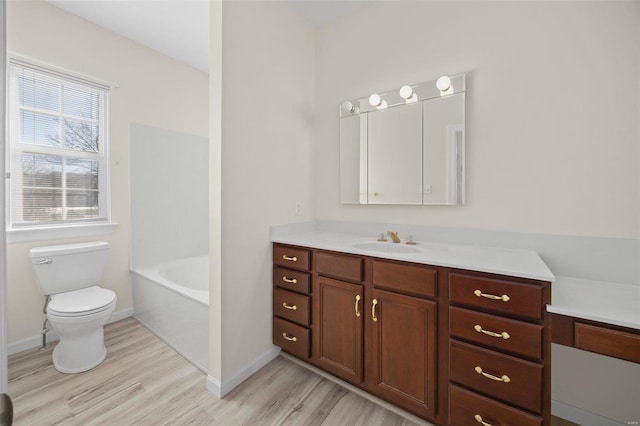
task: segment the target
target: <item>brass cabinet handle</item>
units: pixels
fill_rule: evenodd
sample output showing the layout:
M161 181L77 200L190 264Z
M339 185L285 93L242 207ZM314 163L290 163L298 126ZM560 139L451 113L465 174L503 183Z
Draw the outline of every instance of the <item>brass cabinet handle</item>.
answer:
M294 256L292 257L285 255L283 255L282 258L287 261L297 262L295 261L297 261L297 257Z
M296 342L297 340L296 336L290 337L284 332L282 334L283 338L289 341Z
M291 283L295 284L297 283L297 279L293 278L294 279L291 279L283 275L282 280L287 283Z
M289 305L285 302L283 302L282 305L285 309L296 311L297 310L297 306L295 305Z
M500 377L495 376L488 373L485 373L480 366L476 366L475 369L476 372L487 378L495 381L499 381L505 383L509 383L511 380L507 375L503 375Z
M483 421L482 417L478 414L477 413L474 417L476 421L484 426L493 426L493 425L484 421Z
M498 333L486 330L483 329L480 325L476 324L474 327L474 330L480 333L483 333L489 336L505 339L506 340L510 338L510 337L509 333L505 332Z
M378 303L377 299L373 299L372 303L372 307L371 311L372 319L374 322L377 322L378 318L376 316L376 306Z
M360 295L356 295L355 300L355 311L356 317L360 317L359 306L359 302L361 299Z
M494 300L501 300L505 302L507 302L511 299L508 295L504 294L500 296L498 296L481 292L481 290L477 289L474 292L475 296L480 297L482 297Z

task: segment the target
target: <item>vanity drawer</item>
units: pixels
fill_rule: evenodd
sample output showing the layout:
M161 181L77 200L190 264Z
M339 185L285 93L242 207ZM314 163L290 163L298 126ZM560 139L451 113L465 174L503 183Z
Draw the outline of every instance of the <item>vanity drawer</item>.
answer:
M274 317L273 324L273 343L282 348L282 350L305 360L309 358L310 352L310 330L287 321L276 317Z
M379 261L373 261L373 283L374 287L384 289L425 297L435 297L437 293L437 289L436 285L437 279L437 270L426 267Z
M484 423L494 426L541 426L543 422L541 417L535 416L520 410L493 400L482 396L451 384L449 389L450 403L450 417L449 424L457 426L478 426Z
M542 409L542 392L543 366L538 364L457 341L450 340L450 380L469 387L481 393L495 397L536 413L540 413Z
M309 326L310 322L310 297L275 287L273 295L273 313L278 316L305 326Z
M626 360L631 362L640 363L640 334L634 334L623 331L615 330L593 325L577 322L574 324L575 342L576 348Z
M533 285L495 279L479 277L455 273L451 273L449 277L450 293L450 303L461 304L489 311L538 320L543 318L542 286Z
M303 272L297 271L275 266L273 272L273 284L278 287L284 288L301 293L309 294L311 289L310 284L310 274Z
M536 359L542 359L542 326L460 308L450 307L450 336L489 346L494 348Z
M364 261L362 258L344 255L340 255L321 252L318 252L316 256L316 268L319 274L326 276L361 282L364 278Z
M274 245L273 250L273 264L283 266L290 268L307 271L310 269L311 261L310 263L311 254L310 250L302 248L296 247L278 245Z

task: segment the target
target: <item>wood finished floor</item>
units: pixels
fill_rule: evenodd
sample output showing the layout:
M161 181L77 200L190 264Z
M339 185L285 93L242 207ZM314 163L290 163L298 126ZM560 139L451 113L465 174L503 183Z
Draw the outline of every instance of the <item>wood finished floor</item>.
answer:
M413 423L281 357L276 358L220 401L206 389L204 375L134 319L130 318L105 326L105 340L108 352L106 361L91 371L76 375L59 373L53 367L51 359L52 345L45 350L33 349L9 357L9 393L13 400L15 425L184 425L188 424L221 425L386 425L409 426Z
M105 326L105 340L108 352L106 361L91 371L80 374L61 374L54 369L51 360L52 344L46 350L32 349L9 357L9 393L14 401L14 425L185 425L190 424L213 425L386 425L409 426L415 424L351 392L282 357L278 357L220 401L205 388L205 375L194 367L134 319L129 318ZM571 423L561 423L555 418L552 426L571 426Z

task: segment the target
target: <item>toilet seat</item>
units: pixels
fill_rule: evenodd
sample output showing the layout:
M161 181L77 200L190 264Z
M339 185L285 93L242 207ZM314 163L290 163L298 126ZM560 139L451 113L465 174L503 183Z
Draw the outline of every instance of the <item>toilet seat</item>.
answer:
M83 289L57 294L52 297L47 307L47 313L59 317L76 317L85 316L104 311L112 307L116 301L116 295L113 291L96 286Z

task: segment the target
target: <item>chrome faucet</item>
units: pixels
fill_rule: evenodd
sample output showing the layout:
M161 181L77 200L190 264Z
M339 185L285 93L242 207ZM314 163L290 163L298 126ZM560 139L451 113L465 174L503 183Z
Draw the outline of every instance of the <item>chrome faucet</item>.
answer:
M401 241L399 237L397 232L388 231L387 234L391 239L393 243L400 243Z

